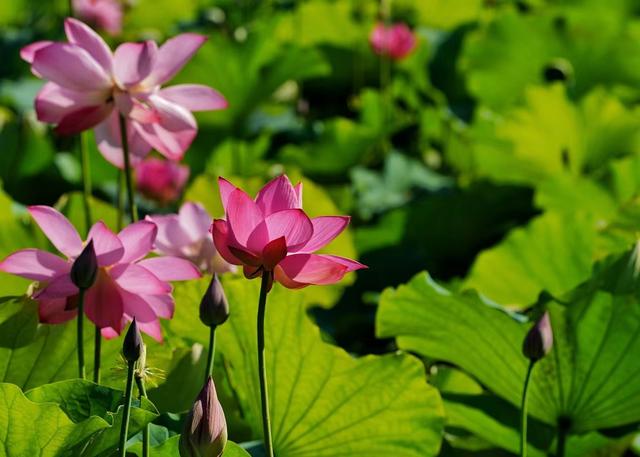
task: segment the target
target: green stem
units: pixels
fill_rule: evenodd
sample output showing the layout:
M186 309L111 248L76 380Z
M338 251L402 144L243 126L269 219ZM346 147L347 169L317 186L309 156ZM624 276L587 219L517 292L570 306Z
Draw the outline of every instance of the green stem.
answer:
M126 457L126 445L128 434L128 429L131 406L134 374L135 362L128 362L128 368L127 381L125 393L125 399L119 444L118 451L118 455L121 457Z
M93 381L98 384L100 383L100 376L101 354L101 329L96 324L95 328L94 345L94 362Z
M208 355L205 376L205 384L209 376L212 376L212 372L213 368L215 353L215 334L216 326L212 325L210 328L209 343Z
M263 271L258 308L257 329L258 363L261 398L262 417L263 425L264 444L267 457L274 457L271 434L271 426L269 412L265 360L265 350L264 325L267 295L271 280L272 272Z
M527 407L528 391L529 383L534 365L535 361L532 360L529 365L527 371L524 383L522 398L521 409L521 429L520 452L520 457L526 457L527 453Z
M124 201L123 178L123 174L122 170L117 169L117 187L116 191L117 207L117 230L118 232L123 229L124 224L123 220L124 214Z
M122 114L119 114L119 121L124 162L124 172L127 191L129 210L131 222L137 222L138 216L135 200L135 196L133 187L132 172L130 161L127 133L126 120Z
M84 298L85 290L80 288L78 298L78 304L77 327L77 345L78 367L78 377L85 380L84 350L84 337L83 332L84 310Z
M143 428L143 439L142 443L143 449L143 457L149 457L150 439L150 434L149 423ZM137 375L135 377L136 384L139 392L139 399L147 398L147 394L143 378Z
M567 423L561 420L558 426L558 434L556 450L556 457L564 457L565 455L566 440L569 427Z
M86 233L88 233L92 223L92 218L90 204L92 189L90 171L90 166L88 148L87 132L82 132L80 135L80 145L81 167L82 173L83 195L83 201Z

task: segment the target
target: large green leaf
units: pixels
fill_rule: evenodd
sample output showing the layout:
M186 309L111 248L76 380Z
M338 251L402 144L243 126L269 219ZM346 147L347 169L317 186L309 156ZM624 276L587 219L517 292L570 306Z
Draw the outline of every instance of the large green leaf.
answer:
M175 435L163 443L150 449L150 454L156 457L177 457L179 454L179 443L180 435ZM247 457L250 455L247 452L235 443L228 441L223 452L222 457ZM142 445L138 443L127 449L127 455L131 454L138 456L142 456Z
M637 371L637 359L640 354L640 305L635 295L636 255L630 252L591 281L569 293L561 301L547 298L555 339L552 353L535 366L531 388L530 414L545 423L555 426L568 424L570 434L578 434L600 429L624 426L640 421L640 386L632 381ZM424 272L396 290L386 290L382 296L377 322L377 334L382 337L395 337L399 346L435 360L442 360L458 365L495 393L514 405L518 406L527 362L519 350L529 325L523 322L523 316L510 314L497 305L473 293L453 294L437 284Z
M425 384L422 364L411 356L400 354L354 358L338 348L323 342L318 329L310 323L304 311L302 294L275 285L268 298L266 318L266 361L275 452L282 457L309 455L320 456L366 456L385 455L422 457L437 454L440 444L443 421L441 402L437 391ZM239 279L224 282L232 311L230 321L218 329L219 346L227 363L229 377L256 435L261 435L260 402L256 356L256 340L255 329L258 293L258 283Z
M74 423L59 406L51 403L34 403L26 397L17 386L0 382L0 447L3 451L2 455L7 457L44 456L72 456L71 449L82 444L94 433L108 426L107 422L102 418L94 416L80 423Z
M31 400L37 403L56 403L73 422L80 423L92 420L97 416L105 420L105 427L95 434L76 451L83 457L105 457L111 454L118 445L121 428L123 412L123 392L86 381L78 380L69 380L51 384L47 384L29 391L25 395ZM129 423L129 437L133 436L158 416L156 408L148 400L144 399L140 402L136 400L132 408Z

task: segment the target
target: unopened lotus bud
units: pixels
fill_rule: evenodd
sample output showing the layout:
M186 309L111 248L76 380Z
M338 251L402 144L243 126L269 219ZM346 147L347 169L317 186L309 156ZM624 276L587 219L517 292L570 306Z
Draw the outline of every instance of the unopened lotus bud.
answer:
M523 345L523 352L525 356L534 362L541 359L550 352L553 344L553 335L549 315L546 311L542 316L530 330L526 336Z
M217 275L214 274L206 292L203 296L200 306L200 318L203 323L210 327L223 324L229 318L229 305L221 283Z
M573 68L570 62L565 59L559 59L561 58L552 60L549 64L544 67L543 72L543 76L545 81L550 83L560 81L558 82L563 82L570 81L573 77Z
M136 322L136 319L134 318L125 336L123 344L123 354L125 359L129 362L133 362L138 361L143 351L143 343L141 335Z
M96 255L92 240L90 240L79 255L75 260L71 268L70 276L73 283L77 288L86 290L91 287L95 281L98 269L98 264Z
M197 398L185 422L184 428L179 443L179 452L181 457L218 457L222 455L227 441L227 430L226 421L222 407L218 400L213 379L209 377Z

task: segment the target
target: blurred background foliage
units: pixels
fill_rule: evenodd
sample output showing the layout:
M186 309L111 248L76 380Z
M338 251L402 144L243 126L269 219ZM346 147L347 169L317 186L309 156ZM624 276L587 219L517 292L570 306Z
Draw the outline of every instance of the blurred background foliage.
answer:
M394 0L390 20L408 22L418 39L418 47L407 59L391 64L389 85L384 88L380 59L369 48L368 37L379 15L379 3L369 0L128 0L123 40L164 39L185 30L208 34L209 40L175 81L207 84L220 90L231 104L228 110L197 114L200 134L184 158L192 173L184 199L201 201L214 216L222 215L214 177L222 174L252 192L269 178L284 171L305 183L304 205L312 215L342 213L354 216L349 232L335 243L333 252L356 257L371 268L351 282L322 292L305 291L305 303L327 339L358 355L394 351L395 341L375 338L374 323L381 290L408 282L416 273L427 269L432 277L456 292L471 288L517 311L535 303L541 291L563 295L589 278L593 263L626 250L636 239L640 218L640 2L628 0ZM58 203L81 228L80 171L74 140L58 137L34 118L33 99L41 84L18 57L19 48L38 39L61 38L61 21L67 13L67 1L12 0L0 2L0 172L5 194L0 197L0 254L46 242L29 224L22 205ZM114 225L115 171L92 146L91 160L96 216ZM476 436L461 412L454 429L467 431L446 442L442 455L503 455L487 445L488 436ZM434 380L444 392L473 392L479 387L462 373L444 366ZM583 449L606 448L601 455L622 455L626 446L599 435ZM0 289L9 292L27 284L3 274ZM151 213L176 210L142 200L142 210ZM181 291L196 300L200 289ZM187 356L173 358L172 364L187 363ZM166 330L181 325L177 319Z

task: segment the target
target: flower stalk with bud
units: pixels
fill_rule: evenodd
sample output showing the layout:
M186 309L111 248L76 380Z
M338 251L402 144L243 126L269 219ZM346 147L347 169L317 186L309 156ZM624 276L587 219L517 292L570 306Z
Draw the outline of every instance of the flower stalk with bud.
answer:
M123 344L123 355L128 364L127 381L125 391L125 399L118 451L118 455L121 457L126 457L126 444L127 440L133 388L135 365L140 358L143 351L144 344L135 318L134 318L125 336Z
M205 381L212 376L213 365L215 354L215 335L216 327L226 322L229 316L229 305L221 283L217 275L215 273L201 301L199 312L200 319L204 324L210 328L210 333L207 363L205 374Z

